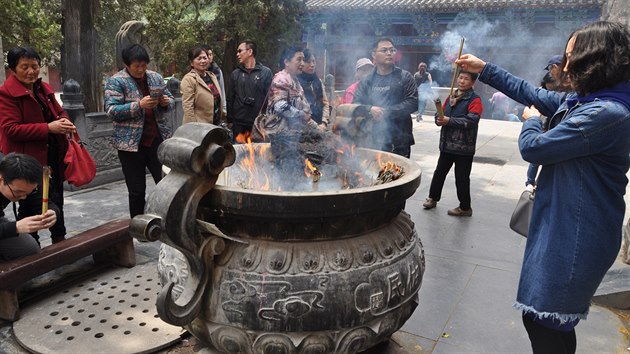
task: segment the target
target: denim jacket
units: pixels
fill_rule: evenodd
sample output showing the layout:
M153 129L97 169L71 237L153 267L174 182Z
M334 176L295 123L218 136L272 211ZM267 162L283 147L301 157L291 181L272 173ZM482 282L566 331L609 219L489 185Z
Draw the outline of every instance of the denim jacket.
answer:
M524 122L518 145L524 160L543 166L538 179L535 203L533 208L515 307L538 317L555 319L562 323L586 318L591 299L606 272L613 263L620 248L625 207L624 196L628 180L626 174L630 165L630 83L625 83L597 92L601 98L582 100L575 94L564 95L538 88L488 62L478 78L526 106L535 105L542 114L549 116L551 120L548 131L544 132L540 118L532 118ZM610 91L620 99L608 99Z

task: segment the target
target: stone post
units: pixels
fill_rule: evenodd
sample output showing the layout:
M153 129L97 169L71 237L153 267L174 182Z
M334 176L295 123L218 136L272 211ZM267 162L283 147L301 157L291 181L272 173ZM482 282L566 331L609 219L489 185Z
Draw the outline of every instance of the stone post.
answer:
M78 82L71 78L65 81L63 85L61 99L63 102L63 108L69 116L70 120L74 123L77 128L77 132L82 139L87 138L87 134L85 122L85 108L83 104L83 96L80 85Z
M169 117L169 124L173 132L182 125L183 116L183 112L182 99L180 89L180 80L173 78L169 79L167 83L167 88L175 98L175 108L168 113Z

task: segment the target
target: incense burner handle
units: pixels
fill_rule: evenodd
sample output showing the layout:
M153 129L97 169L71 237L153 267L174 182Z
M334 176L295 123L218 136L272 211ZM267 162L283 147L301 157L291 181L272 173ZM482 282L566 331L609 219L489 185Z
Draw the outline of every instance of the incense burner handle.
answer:
M208 285L210 281L215 257L223 252L226 243L220 237L210 235L199 228L197 221L197 210L199 202L215 185L219 174L235 162L235 151L225 130L220 127L203 123L188 123L178 128L173 137L164 141L158 149L158 157L163 164L170 168L169 172L158 184L155 189L148 197L144 214L134 217L131 222L130 232L133 237L141 241L160 241L178 251L183 255L189 269L188 277L180 279L169 279L162 282L163 286L156 304L159 316L167 323L182 326L187 324L199 314L202 301L211 289ZM173 291L176 286L179 292L175 295Z

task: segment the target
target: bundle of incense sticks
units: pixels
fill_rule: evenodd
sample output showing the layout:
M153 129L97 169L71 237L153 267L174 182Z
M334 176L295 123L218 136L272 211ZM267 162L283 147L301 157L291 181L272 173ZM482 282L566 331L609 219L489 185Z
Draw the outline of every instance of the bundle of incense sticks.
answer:
M441 99L440 98L436 98L434 101L436 109L437 114L440 119L444 119L444 111L442 105Z
M48 209L49 185L50 175L51 168L48 166L44 166L43 169L42 191L42 214L46 213Z

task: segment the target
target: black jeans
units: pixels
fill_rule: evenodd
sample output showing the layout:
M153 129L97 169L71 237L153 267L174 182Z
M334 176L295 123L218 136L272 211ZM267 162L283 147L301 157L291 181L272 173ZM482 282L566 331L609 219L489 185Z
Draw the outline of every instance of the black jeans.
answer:
M449 153L441 152L438 161L436 169L430 186L429 197L436 201L440 201L444 182L453 164L455 165L455 176L457 195L460 203L459 207L465 211L471 208L470 183L470 175L472 167L473 156L457 155Z
M161 141L156 139L151 147L139 146L138 152L133 152L118 150L118 154L128 191L130 217L132 218L137 215L144 214L146 186L146 172L145 168L149 170L156 184L162 179L162 165L158 159L157 154L158 147Z
M524 314L522 317L524 326L528 333L532 348L533 354L574 354L576 351L576 338L575 329L568 332L548 328L536 322Z

